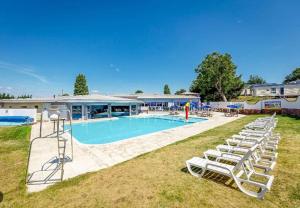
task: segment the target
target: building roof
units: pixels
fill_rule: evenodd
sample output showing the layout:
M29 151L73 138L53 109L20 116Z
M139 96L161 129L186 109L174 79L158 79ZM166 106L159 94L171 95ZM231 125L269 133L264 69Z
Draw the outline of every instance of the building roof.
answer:
M59 101L64 102L71 102L69 103L76 102L113 102L128 103L135 102L142 103L141 101L133 99L124 98L111 96L95 94L93 94L91 95L70 96L64 96L60 97L61 100Z
M49 103L53 102L62 103L67 103L86 102L108 102L127 103L141 103L143 102L138 100L132 99L110 96L95 94L90 95L67 96L60 96L53 98L36 98L16 99L4 99L0 100L0 102L9 103Z
M56 99L52 98L25 98L23 99L20 98L16 99L0 99L0 102L5 103L40 103L55 102Z
M266 83L264 84L254 84L250 86L253 87L268 87L275 86L273 87L279 86L283 86L283 84L271 83Z
M163 94L152 94L136 93L138 94L121 95L115 95L115 97L127 98L138 99L197 99L200 97L197 95L181 95Z
M187 92L182 93L179 95L191 95L198 96L199 98L200 94L200 93L191 92L187 91Z

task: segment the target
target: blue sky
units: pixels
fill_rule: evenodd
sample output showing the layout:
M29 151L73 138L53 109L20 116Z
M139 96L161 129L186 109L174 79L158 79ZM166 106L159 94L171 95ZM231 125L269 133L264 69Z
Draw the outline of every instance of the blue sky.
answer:
M60 93L62 89L69 93L73 93L73 84L76 74L82 72L87 76L90 91L94 90L103 93L130 93L140 88L145 92L161 92L164 84L169 84L172 92L180 88L188 88L195 77L194 69L208 53L215 51L226 52L231 54L240 74L247 80L250 74L257 74L262 76L269 82L281 82L285 76L295 68L300 66L300 1L253 0L203 1L112 1L40 1L0 1L0 90L17 94L28 93L37 96L48 96Z

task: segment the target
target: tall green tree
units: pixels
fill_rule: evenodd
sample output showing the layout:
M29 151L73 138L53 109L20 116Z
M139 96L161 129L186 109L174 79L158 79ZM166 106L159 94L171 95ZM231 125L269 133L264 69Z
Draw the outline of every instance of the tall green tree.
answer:
M14 99L15 97L14 96L9 94L10 93L0 93L0 99Z
M186 90L184 89L179 89L181 90L177 90L175 93L175 95L179 95L186 92Z
M266 82L263 78L257 75L250 75L249 80L248 79L247 84L251 85L254 84L265 84Z
M88 95L89 93L88 87L87 85L87 81L85 75L81 74L78 74L76 78L76 80L74 86L74 95Z
M236 65L233 63L231 55L227 53L221 54L217 52L213 52L205 57L201 64L199 64L195 71L197 75L196 79L191 83L190 91L193 92L200 93L203 100L217 101L221 100L226 101L233 98L239 96L241 92L244 85L243 81L241 79L241 75L236 75Z
M300 80L300 68L296 68L293 72L285 77L284 83L286 84L293 81Z
M167 83L166 85L165 83L164 88L164 94L171 94L171 91Z
M16 98L21 99L32 98L32 95L27 94L29 95L25 94L23 95L21 95Z
M144 92L141 90L137 90L136 89L135 94L139 94Z

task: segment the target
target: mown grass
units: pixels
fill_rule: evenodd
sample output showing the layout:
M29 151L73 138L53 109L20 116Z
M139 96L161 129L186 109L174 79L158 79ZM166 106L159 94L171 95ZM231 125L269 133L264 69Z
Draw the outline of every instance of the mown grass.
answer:
M213 148L218 144L223 143L224 139L240 130L245 124L257 118L257 116L248 116L236 121L200 134L152 152L140 156L131 160L100 171L83 175L63 182L53 186L41 192L32 194L26 194L23 189L19 190L23 170L19 168L20 173L13 177L9 176L14 192L13 198L2 187L8 185L2 180L0 184L1 190L4 194L4 199L0 206L9 207L300 207L300 119L279 116L279 122L277 130L283 136L279 148L279 156L275 170L271 173L275 175L275 180L271 192L267 193L264 200L259 200L247 196L232 186L213 179L202 179L196 178L187 173L185 167L185 161L195 155L201 155L207 148ZM6 173L1 172L1 179L13 170L9 169ZM3 163L2 158L0 168L7 168L7 163ZM24 163L21 167L25 167L25 160L20 158L27 154L23 153L19 157Z
M258 102L263 100L274 99L274 97L266 97L250 96L238 96L237 98L230 100L233 102L242 102L246 101L249 104L254 104Z
M31 127L27 126L21 126L19 127L4 127L0 128L0 207L7 205L13 207L15 201L21 201L25 198L25 194L26 189L24 181L25 181L25 171L27 159L27 154ZM7 204L4 202L10 202Z

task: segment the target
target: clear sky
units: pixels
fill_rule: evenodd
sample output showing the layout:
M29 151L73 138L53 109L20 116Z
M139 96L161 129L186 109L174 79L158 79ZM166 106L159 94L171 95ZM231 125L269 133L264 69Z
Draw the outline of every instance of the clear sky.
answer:
M282 82L283 78L295 68L300 66L300 1L252 0L220 0L194 1L182 0L112 1L59 1L53 0L45 1L41 0L33 1L0 1L0 91L10 92L14 94L29 93L35 96L48 96L60 93L63 88L65 92L72 93L75 76L82 71L87 77L90 91L97 91L101 93L131 93L138 89L151 93L154 92L161 93L165 83L169 84L172 92L180 88L188 88L195 77L194 69L208 53L215 51L226 52L231 54L235 63L238 67L237 71L246 81L251 73L263 76L269 82Z

